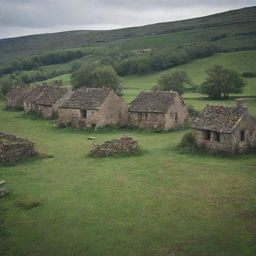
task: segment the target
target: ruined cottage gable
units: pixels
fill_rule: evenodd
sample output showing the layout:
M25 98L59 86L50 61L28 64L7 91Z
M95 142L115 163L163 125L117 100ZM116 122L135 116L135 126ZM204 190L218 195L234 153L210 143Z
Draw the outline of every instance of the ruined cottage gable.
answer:
M240 107L234 107L219 105L221 106L210 105L206 105L206 106L196 119L192 125L192 128L197 129L214 131L224 133L231 133L238 124L242 119L244 115L248 114L247 108L242 106Z
M166 113L172 104L174 103L175 97L179 97L178 93L173 91L158 91L154 92L141 92L136 98L129 106L129 111L132 112L137 112Z
M37 86L33 87L31 91L25 99L25 101L23 102L28 103L34 103L41 95L45 88L49 87L47 86Z
M60 104L60 108L79 109L89 110L98 109L103 103L106 99L109 94L112 90L111 88L92 88L82 87L74 91L70 98L61 105Z
M35 104L47 106L52 106L59 100L68 92L68 88L63 88L56 86L48 86L44 88L42 92L37 99L36 98Z
M18 86L14 88L13 88L6 93L5 97L7 107L22 107L25 99L30 92L30 87L24 86Z

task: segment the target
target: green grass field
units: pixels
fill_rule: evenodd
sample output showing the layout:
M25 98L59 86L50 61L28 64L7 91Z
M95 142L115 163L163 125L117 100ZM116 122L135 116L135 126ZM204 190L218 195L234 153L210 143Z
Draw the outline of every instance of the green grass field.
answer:
M37 151L53 156L49 158L25 161L14 166L0 167L0 178L7 181L5 187L11 191L10 195L0 200L0 250L2 256L49 255L118 255L170 255L187 256L210 255L254 256L256 251L254 230L256 207L255 181L256 161L255 155L227 158L176 153L174 148L186 131L177 131L166 133L156 133L141 131L107 129L96 131L81 131L73 129L55 129L50 121L42 120L34 120L21 112L1 111L0 130L27 138L35 142ZM93 159L86 156L91 148L87 136L95 136L97 144L111 138L122 136L124 134L134 137L147 152L143 156ZM28 210L20 207L20 202L38 201L43 205Z
M170 69L168 71L177 70L182 70L187 71L193 83L199 85L204 79L206 75L204 71L215 65L222 65L226 68L234 70L240 73L247 72L254 72L256 69L256 65L255 61L256 57L256 51L239 51L241 52L225 53L220 53L210 57L196 60L188 64L182 65L176 68ZM157 82L160 76L164 72L152 73L154 74L130 76L124 77L122 82L124 87L123 91L124 95L123 97L126 102L129 103L137 96L140 91L149 91ZM223 101L219 100L210 100L204 95L197 93L187 93L183 95L183 97L186 103L194 106L197 110L201 110L207 103L215 104L234 105L234 99L227 100ZM244 96L256 96L256 78L251 78L247 79L244 79L247 84L242 94L238 95L230 95L235 97ZM44 81L50 83L57 79L62 80L64 86L70 86L71 82L69 73ZM252 114L256 115L256 98L244 99Z

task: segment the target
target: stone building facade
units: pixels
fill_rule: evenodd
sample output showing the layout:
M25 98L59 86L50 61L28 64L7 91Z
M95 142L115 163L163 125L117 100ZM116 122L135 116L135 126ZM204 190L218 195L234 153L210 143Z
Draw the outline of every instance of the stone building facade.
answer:
M66 125L70 123L72 127L77 128L93 128L102 127L108 125L119 126L123 126L127 124L128 115L128 111L127 106L118 95L115 94L111 88L91 88L81 87L73 92L70 98L58 107L59 122Z
M141 92L136 98L129 106L128 110L129 112L129 120L128 122L129 126L144 129L155 129L168 130L174 128L178 128L186 125L189 117L187 109L183 101L177 92L171 91L157 91L153 92Z
M24 100L24 104L23 102L25 112L29 113L30 112L37 112L38 110L38 105L36 105L36 101L41 95L45 88L47 88L47 86L45 85L39 86L41 85L36 85L38 86L33 87L31 91Z
M14 88L13 88L7 92L7 93L5 96L5 102L6 108L23 108L23 103L26 97L27 97L31 90L31 88L26 86L18 86Z
M225 106L206 105L206 106L196 119L192 125L192 132L195 142L197 146L215 150L222 151L230 153L235 152L245 152L252 149L252 148L256 148L256 119L250 115L246 107L243 106L242 100L237 100L237 104L235 107Z
M47 86L42 92L35 102L36 108L36 112L40 113L44 118L49 119L57 118L58 116L58 108L61 103L71 95L71 91L67 88L62 88L58 86Z

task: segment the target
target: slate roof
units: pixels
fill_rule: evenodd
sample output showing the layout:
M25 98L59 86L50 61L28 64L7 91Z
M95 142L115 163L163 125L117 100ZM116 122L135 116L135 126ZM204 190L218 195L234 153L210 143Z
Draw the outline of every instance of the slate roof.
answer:
M35 102L36 104L50 106L54 105L57 101L63 97L68 91L68 88L63 88L56 86L48 86L44 88L44 89L40 95Z
M205 130L209 130L224 133L231 133L243 116L247 111L247 107L234 107L219 105L206 105L202 112L199 115L195 120L192 125L192 128L197 129Z
M45 85L41 86L37 86L33 87L32 91L31 91L25 99L25 102L30 103L34 103L39 97L45 88L49 87Z
M6 95L4 96L7 98L12 98L16 100L20 100L23 101L29 93L30 92L30 88L26 86L19 86L15 87L8 91Z
M111 88L92 88L82 87L74 91L70 98L61 105L60 108L79 109L85 110L89 110L96 109L101 106L109 94L112 90Z
M169 108L174 102L175 97L179 96L177 92L171 91L157 91L153 92L142 92L137 96L135 100L131 102L128 109L132 112L151 112L162 113L166 113Z

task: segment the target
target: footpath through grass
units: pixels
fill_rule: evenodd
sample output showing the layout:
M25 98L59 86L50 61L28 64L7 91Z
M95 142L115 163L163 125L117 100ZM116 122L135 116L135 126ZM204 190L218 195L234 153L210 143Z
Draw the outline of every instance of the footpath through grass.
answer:
M154 133L145 131L105 129L97 131L83 131L71 129L58 129L53 127L51 121L29 118L21 112L5 111L0 110L0 130L27 138L34 142L38 151L54 157L28 161L9 167L0 167L0 179L6 179L6 188L10 191L10 195L0 199L0 251L2 256L32 256L103 255L115 256L154 255L197 256L201 255L214 256L254 256L256 249L255 229L256 203L256 157L253 155L230 158L184 154L177 153L174 148L186 131L184 130L165 133ZM97 143L126 134L135 138L147 152L141 156L93 159L86 156L91 147L87 137L94 136ZM32 202L38 202L39 206L31 208Z

